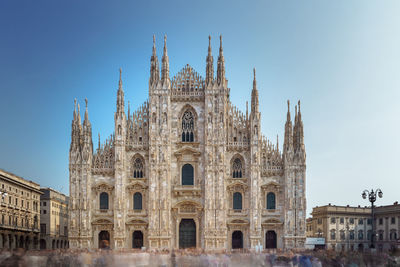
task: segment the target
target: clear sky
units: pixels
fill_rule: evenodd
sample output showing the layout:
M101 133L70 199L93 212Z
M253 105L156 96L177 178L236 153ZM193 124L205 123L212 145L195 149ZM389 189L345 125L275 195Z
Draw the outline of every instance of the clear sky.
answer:
M316 205L334 204L367 205L367 201L360 198L362 189L380 187L385 195L376 204L390 204L400 199L399 153L400 77L400 1L319 1L64 1L18 1L0 0L0 124L0 168L69 194L68 156L74 97L84 106L84 97L89 99L89 115L92 125L93 141L96 145L98 132L104 138L112 133L118 80L118 68L122 66L125 100L130 102L132 111L147 99L152 36L156 34L158 55L162 55L162 35L167 34L171 76L175 75L185 64L189 64L204 76L208 41L207 36L211 35L215 63L218 50L218 36L222 33L226 68L232 102L244 111L246 101L250 99L252 80L252 68L256 67L262 117L262 131L269 138L275 141L277 133L282 141L288 98L293 102L301 100L307 158L307 198L308 212Z

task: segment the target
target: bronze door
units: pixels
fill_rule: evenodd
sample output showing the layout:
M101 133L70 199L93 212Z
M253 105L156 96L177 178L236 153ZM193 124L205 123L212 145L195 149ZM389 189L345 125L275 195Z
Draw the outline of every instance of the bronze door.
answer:
M185 248L196 247L196 225L193 219L182 219L179 226L179 248Z

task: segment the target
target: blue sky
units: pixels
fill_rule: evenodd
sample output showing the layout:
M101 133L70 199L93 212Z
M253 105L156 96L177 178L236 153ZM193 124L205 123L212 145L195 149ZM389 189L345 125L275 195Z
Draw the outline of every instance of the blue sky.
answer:
M308 212L316 205L333 204L368 205L360 196L362 189L380 187L385 197L376 204L390 204L399 199L400 178L398 173L400 144L399 138L400 92L400 1L257 1L36 1L0 1L0 90L1 96L0 167L41 184L68 193L68 155L74 97L83 105L85 96L89 101L89 115L93 128L93 140L97 145L97 132L104 138L112 133L118 80L118 69L122 67L125 100L130 102L132 111L147 99L152 36L156 34L158 55L162 55L162 35L167 34L171 76L176 74L185 64L190 64L204 77L208 38L211 34L215 62L218 50L218 36L222 33L226 68L232 102L244 111L246 101L250 99L252 80L252 68L256 66L262 116L262 132L274 141L277 133L282 141L288 98L294 103L301 99L307 157L307 198Z

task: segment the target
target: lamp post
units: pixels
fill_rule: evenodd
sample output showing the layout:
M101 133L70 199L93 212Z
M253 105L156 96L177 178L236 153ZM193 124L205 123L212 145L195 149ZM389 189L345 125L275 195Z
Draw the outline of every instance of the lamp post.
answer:
M381 190L379 188L374 191L372 188L371 191L365 190L363 191L362 196L363 199L366 199L368 194L368 198L371 203L371 209L372 225L371 244L370 248L375 248L374 240L375 238L375 232L374 213L374 203L376 200L378 194L379 199L380 198L382 198L383 194Z

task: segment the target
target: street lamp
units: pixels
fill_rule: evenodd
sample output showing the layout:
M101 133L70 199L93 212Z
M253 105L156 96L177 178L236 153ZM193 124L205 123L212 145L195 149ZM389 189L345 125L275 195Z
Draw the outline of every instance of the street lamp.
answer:
M363 199L366 199L368 194L368 198L371 203L371 207L372 223L371 245L370 248L375 248L374 244L375 234L374 214L374 203L376 200L378 194L379 199L380 198L382 198L383 194L381 190L379 188L374 191L372 188L371 191L365 190L363 191L362 196Z

